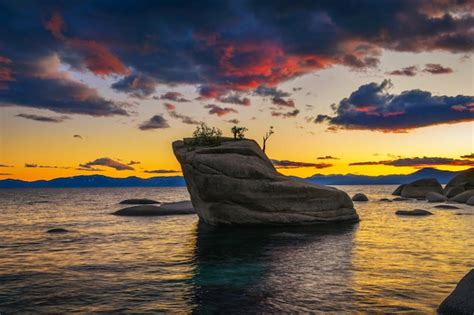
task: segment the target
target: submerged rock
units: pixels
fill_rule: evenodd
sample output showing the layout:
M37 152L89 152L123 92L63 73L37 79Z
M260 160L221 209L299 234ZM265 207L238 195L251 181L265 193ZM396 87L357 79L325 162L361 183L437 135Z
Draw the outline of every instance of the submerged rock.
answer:
M447 197L442 194L434 192L430 192L426 194L426 198L428 202L443 202L447 200Z
M353 202L354 201L367 201L369 200L367 196L365 194L361 193L358 193L356 194L352 197Z
M187 188L191 196L191 200L198 215L205 222L211 225L242 225L265 224L275 225L308 224L323 223L339 221L358 221L358 216L348 195L344 192L337 189L296 180L278 173L271 162L255 141L251 140L236 140L225 138L215 146L194 146L189 139L173 142L173 151L181 165Z
M457 285L455 289L451 293L439 306L438 311L441 314L463 314L470 315L474 314L474 269L470 269L472 270L466 274Z
M410 198L398 197L397 197L392 200L394 201L406 201L410 200Z
M388 198L383 198L378 201L382 202L392 202L392 200Z
M55 228L47 230L47 233L53 233L51 234L59 233L57 234L62 233L66 233L70 232L66 229L62 228Z
M166 206L143 205L128 207L117 211L113 213L114 215L125 216L157 216L174 215L193 214L195 213L194 209L186 204L179 202L177 206L175 203L171 203L163 204Z
M400 210L396 211L395 215L412 216L424 216L430 215L434 214L426 210L420 209L416 209L414 210Z
M452 201L460 203L466 203L470 198L474 196L474 189L470 190L469 190L455 196L456 197L450 198L450 201Z
M120 204L158 204L161 202L157 201L148 199L127 199L122 201L121 200Z
M452 179L448 183L445 188L445 193L449 198L454 196L465 191L474 189L474 168L470 168L470 169L460 172Z
M434 207L434 208L445 209L459 209L461 208L451 205L437 205L435 206Z
M417 180L408 184L401 185L394 193L400 191L400 196L407 198L425 198L427 193L434 192L442 194L443 193L443 189L440 183L436 179L432 178L423 179Z

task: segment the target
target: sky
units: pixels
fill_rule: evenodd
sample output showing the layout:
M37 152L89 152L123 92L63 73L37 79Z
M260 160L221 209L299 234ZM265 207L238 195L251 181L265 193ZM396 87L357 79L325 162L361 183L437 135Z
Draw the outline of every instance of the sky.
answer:
M406 174L427 166L450 171L474 167L474 87L473 83L474 19L474 2L461 0L339 1L103 1L27 1L1 0L0 8L0 179L36 180L81 175L100 174L115 177L145 177L182 175L171 148L171 142L191 135L200 122L219 128L228 136L233 125L248 127L246 136L259 142L272 125L275 132L268 140L266 152L281 173L305 177L315 174Z

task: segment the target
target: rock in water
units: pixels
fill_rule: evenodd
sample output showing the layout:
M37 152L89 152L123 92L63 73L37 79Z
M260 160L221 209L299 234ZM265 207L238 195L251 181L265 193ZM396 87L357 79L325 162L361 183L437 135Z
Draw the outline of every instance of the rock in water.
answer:
M420 209L417 209L413 210L400 210L396 211L396 215L411 216L421 216L432 215L432 213L426 210Z
M434 208L445 209L451 210L452 209L460 209L460 208L455 206L449 205L438 205L434 206Z
M365 194L361 193L358 193L356 194L352 197L353 202L354 201L367 201L369 200L367 196Z
M428 202L443 202L447 200L447 197L442 194L434 192L430 192L426 194L426 198Z
M157 204L161 202L159 202L154 200L146 199L128 199L121 201L120 204Z
M200 218L205 222L212 225L243 225L266 224L272 225L311 224L341 221L358 221L358 216L348 195L344 192L334 188L297 181L278 173L271 162L255 141L251 140L236 140L225 138L219 144L212 146L194 146L189 139L173 142L173 150L175 155L180 163L193 206Z
M402 185L395 190L393 194L400 192L400 197L411 198L425 198L427 193L431 192L435 192L443 195L443 189L440 183L436 179L432 178L423 179L417 180L408 184Z
M393 191L392 195L400 196L403 188L404 188L405 184L403 184L401 185L394 190L396 191Z
M453 179L449 181L444 190L445 194L448 198L453 197L456 195L465 191L474 189L474 167L469 169L461 172L453 178Z
M465 275L457 285L453 292L442 302L438 309L439 314L463 314L470 315L474 314L474 269L471 269L471 271Z
M180 211L190 213L195 213L195 211L192 205L191 201L181 201L177 202L164 203L159 207L162 209L170 211Z
M460 203L466 203L470 198L474 196L474 189L471 189L455 196L449 200L452 201Z
M474 206L474 196L473 196L469 198L466 202L467 205Z
M114 215L125 216L157 216L174 215L191 214L195 213L193 209L177 207L166 207L150 205L141 205L139 206L134 206L125 208L117 211L113 213Z

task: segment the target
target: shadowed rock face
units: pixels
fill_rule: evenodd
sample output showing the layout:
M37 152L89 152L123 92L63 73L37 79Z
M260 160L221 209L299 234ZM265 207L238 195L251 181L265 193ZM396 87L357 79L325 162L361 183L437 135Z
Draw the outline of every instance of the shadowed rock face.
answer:
M450 181L448 183L445 188L445 193L448 197L452 197L465 191L474 189L474 167L469 169L461 172Z
M474 314L474 269L473 269L465 275L457 285L453 292L442 302L437 311L441 314Z
M188 139L173 142L173 151L181 165L183 173L193 205L200 218L205 222L212 225L220 225L285 224L310 224L340 221L358 221L358 216L349 197L346 193L334 188L297 181L278 173L268 158L261 150L257 143L252 140L233 140L225 139L217 146L191 146Z

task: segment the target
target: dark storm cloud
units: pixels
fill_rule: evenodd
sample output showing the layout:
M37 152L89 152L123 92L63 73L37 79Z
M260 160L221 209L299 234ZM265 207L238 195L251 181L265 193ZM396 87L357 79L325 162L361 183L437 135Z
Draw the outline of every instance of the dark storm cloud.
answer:
M425 67L423 71L426 72L433 74L445 74L452 73L453 71L453 69L449 67L445 67L439 64L435 64L429 63L431 64L426 64Z
M326 163L315 163L301 162L285 160L271 160L273 164L276 168L283 169L298 168L302 168L311 167L319 169L326 168L333 166L332 164Z
M349 1L272 1L266 0L226 1L208 0L192 2L183 0L171 1L106 1L26 1L5 0L0 3L0 17L2 24L0 31L0 104L45 108L64 113L78 113L97 116L127 115L120 105L104 99L82 83L31 75L23 65L56 54L64 66L80 71L89 72L102 77L118 76L114 88L142 98L151 94L155 83L171 85L190 84L204 87L200 90L201 97L220 98L232 91L240 92L254 90L260 95L284 98L290 95L272 95L261 88L272 89L280 83L302 75L337 65L342 65L361 70L377 66L382 50L417 52L441 50L457 53L468 53L474 50L473 28L474 22L472 1L437 1L419 0L377 1L371 0ZM77 89L89 91L88 98L77 97Z
M93 169L95 170L94 166L103 166L107 167L112 168L119 171L126 170L134 170L134 168L129 165L125 164L122 163L106 157L102 158L99 158L93 161L88 162L83 164L80 164L79 167L82 170L88 170Z
M418 71L418 68L415 66L410 66L398 70L394 70L387 73L387 74L392 75L407 76L411 77L416 75Z
M388 80L384 80L381 84L371 83L361 86L347 98L343 99L334 108L334 116L324 115L319 115L315 118L314 123L328 122L333 129L341 128L346 129L359 129L376 130L386 132L406 132L407 130L439 124L449 124L470 121L474 121L474 96L459 95L455 96L433 96L430 92L419 90L408 90L397 95L387 93L393 84Z
M159 115L156 115L144 122L139 126L139 129L144 130L162 129L170 127L167 121L163 116Z
M453 166L474 166L474 161L467 159L465 160L448 158L436 157L416 157L412 158L402 158L391 160L377 161L357 162L348 164L354 166L379 165L384 165L400 167L414 167L437 166L442 166L446 165Z
M30 114L22 114L24 113L16 115L16 117L19 117L31 120L42 122L46 122L59 123L64 121L68 119L70 119L70 117L66 116L55 117L38 115Z
M209 105L205 105L204 108L209 109L209 114L214 114L220 117L231 113L238 113L238 111L232 108L226 107L221 107L217 105L213 104L207 104Z

